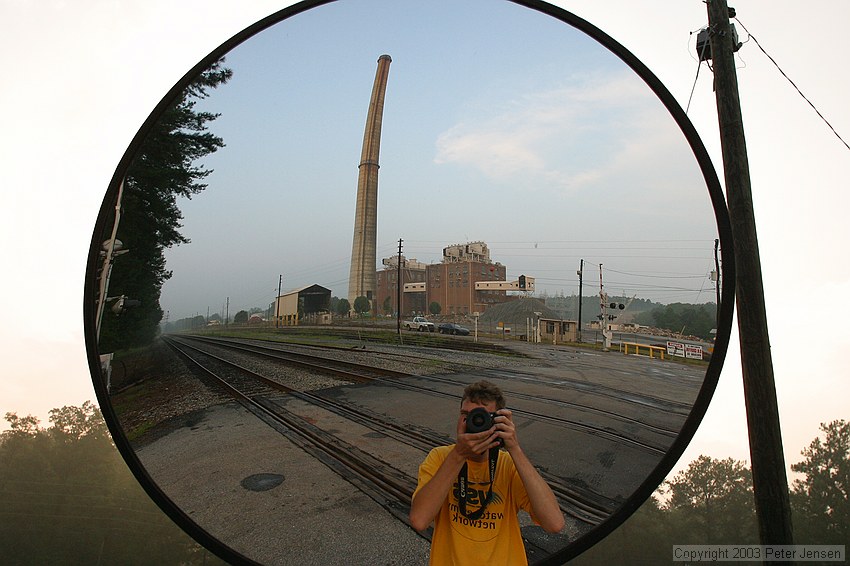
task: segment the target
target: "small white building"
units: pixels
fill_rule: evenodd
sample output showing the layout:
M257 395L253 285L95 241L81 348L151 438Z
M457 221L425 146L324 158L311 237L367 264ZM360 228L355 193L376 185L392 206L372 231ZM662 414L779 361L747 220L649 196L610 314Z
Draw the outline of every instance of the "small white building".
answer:
M543 318L538 319L538 326L540 342L556 344L577 342L578 330L578 325L577 321Z

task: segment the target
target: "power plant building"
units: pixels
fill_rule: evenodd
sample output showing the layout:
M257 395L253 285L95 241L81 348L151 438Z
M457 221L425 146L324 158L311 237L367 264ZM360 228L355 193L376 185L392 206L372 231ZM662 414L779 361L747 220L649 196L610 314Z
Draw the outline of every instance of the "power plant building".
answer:
M507 290L515 290L510 284L497 285L506 280L506 266L492 261L486 243L478 241L447 246L443 251L442 262L427 265L414 260L403 260L401 272L402 294L402 316L408 316L418 313L428 314L431 303L436 302L440 307L440 314L451 316L470 316L477 312L481 313L491 306L513 300L514 296L507 295ZM398 289L398 257L391 257L382 260L386 268L377 273L378 289L375 314L391 314L396 312ZM477 284L488 282L501 288L476 289Z
M398 269L398 256L392 256L381 260L385 268L376 273L377 292L374 311L378 314L394 314L398 312L398 305L399 295L398 281L400 273L402 287L401 300L401 313L405 315L413 313L426 313L428 307L425 290L426 274L427 265L414 259L407 260L403 255L401 270Z
M348 293L348 301L353 308L358 297L369 299L371 312L376 315L399 313L406 316L416 313L427 314L432 303L438 303L442 315L467 316L483 312L487 307L516 298L507 294L508 290L533 290L533 277L530 289L525 288L525 276L520 276L521 282L506 282L506 266L492 261L486 243L480 241L450 245L443 249L443 257L440 263L427 265L411 260L404 260L399 271L398 256L382 260L385 268L379 271L376 267L378 172L383 108L391 59L389 55L380 55L378 62L366 122L359 170Z
M465 244L454 244L443 249L443 259L441 263L429 265L427 269L427 304L434 302L439 303L442 315L469 316L476 312L483 312L487 307L510 300L505 290L476 290L476 283L488 281L506 281L506 266L491 260L488 247L484 242L470 242Z

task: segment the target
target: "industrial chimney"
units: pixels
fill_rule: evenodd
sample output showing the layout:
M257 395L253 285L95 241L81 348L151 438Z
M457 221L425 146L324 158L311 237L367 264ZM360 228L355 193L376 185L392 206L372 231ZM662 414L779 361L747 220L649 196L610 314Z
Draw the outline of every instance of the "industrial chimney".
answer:
M391 57L387 54L379 56L377 70L367 116L359 170L354 229L348 295L348 299L352 308L357 297L364 296L372 303L375 298L376 282L377 197L380 141L384 100Z

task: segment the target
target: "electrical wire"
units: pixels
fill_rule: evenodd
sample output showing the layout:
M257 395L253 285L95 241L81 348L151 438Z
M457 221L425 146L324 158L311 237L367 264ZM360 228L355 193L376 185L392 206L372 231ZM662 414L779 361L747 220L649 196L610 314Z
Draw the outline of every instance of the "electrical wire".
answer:
M708 42L705 42L699 55L697 59L697 70L693 85L690 94L686 108L686 114L688 113L689 109L698 80L704 53L709 44ZM690 33L693 34L693 32Z
M821 119L832 131L848 150L850 150L850 146L838 133L830 123L807 97L802 92L788 75L780 68L778 64L772 56L766 52L759 42L756 37L752 35L746 27L738 18L734 18L741 26L748 36L754 40L759 49L763 52L779 71L797 91L800 95L814 110Z

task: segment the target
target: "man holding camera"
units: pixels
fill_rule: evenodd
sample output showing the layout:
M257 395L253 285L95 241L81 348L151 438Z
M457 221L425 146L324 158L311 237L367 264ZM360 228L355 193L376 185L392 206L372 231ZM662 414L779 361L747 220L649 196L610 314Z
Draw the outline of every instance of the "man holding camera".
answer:
M504 396L498 387L486 381L479 381L464 389L457 425L457 444L434 448L420 465L418 483L412 499L410 515L411 525L418 530L424 530L434 521L430 561L431 565L465 564L510 565L527 564L517 513L521 509L527 511L535 522L548 532L557 533L564 527L564 519L552 490L526 457L518 442L511 411L505 408Z

